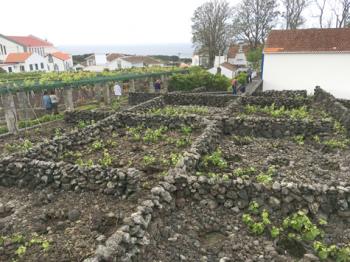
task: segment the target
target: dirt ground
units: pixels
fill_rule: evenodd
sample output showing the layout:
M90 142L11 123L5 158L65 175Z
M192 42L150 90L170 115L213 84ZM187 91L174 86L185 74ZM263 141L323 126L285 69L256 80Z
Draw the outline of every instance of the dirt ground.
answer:
M93 254L97 245L105 241L121 224L124 217L130 215L138 203L138 199L144 197L145 191L141 191L130 198L122 200L101 194L89 192L81 193L51 191L47 189L40 191L33 191L22 189L0 187L0 231L1 239L4 239L4 243L0 245L0 261L68 261L82 261L88 256ZM45 251L41 243L29 244L38 238L49 242L49 247ZM26 247L26 252L20 256L15 253L21 245Z

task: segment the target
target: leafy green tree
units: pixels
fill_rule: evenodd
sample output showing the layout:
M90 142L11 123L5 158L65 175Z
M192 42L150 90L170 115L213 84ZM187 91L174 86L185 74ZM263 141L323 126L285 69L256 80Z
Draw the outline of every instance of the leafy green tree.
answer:
M260 48L252 49L247 53L247 59L252 65L254 69L255 70L259 72L260 72L261 67L262 55L262 47L258 47Z

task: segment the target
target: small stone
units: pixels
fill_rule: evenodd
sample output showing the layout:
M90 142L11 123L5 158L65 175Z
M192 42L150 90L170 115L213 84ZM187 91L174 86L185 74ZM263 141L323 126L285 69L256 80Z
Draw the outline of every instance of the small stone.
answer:
M281 187L280 183L276 181L277 182L274 182L272 186L273 190L278 191L280 191Z
M220 259L219 262L229 262L230 260L230 258L226 257L224 257Z
M187 259L184 255L180 255L180 260L182 261L186 261Z
M103 235L99 235L96 239L96 241L100 243L105 241L106 239L107 238Z
M73 209L69 211L68 212L68 219L73 222L77 221L78 220L80 216L80 212L78 210L74 209Z
M271 206L276 208L280 206L280 200L275 197L270 197L269 199L269 203Z
M303 261L306 262L320 261L318 257L310 253L306 254L305 254L303 258Z

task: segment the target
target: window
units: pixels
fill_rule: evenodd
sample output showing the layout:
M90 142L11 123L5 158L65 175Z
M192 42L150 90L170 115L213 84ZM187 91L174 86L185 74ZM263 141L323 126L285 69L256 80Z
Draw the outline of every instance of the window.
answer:
M23 72L25 71L25 68L22 64L20 67L20 71Z
M6 47L7 46L3 46L5 56L7 54Z
M38 64L35 64L35 70L39 70Z
M48 58L49 63L53 63L53 59L52 55L49 55Z
M30 71L33 71L33 65L32 64L28 65L30 66Z
M0 43L0 51L2 55L3 53L3 47Z
M8 72L11 73L12 71L12 67L8 67Z
M39 64L41 65L41 69L44 69L44 63Z

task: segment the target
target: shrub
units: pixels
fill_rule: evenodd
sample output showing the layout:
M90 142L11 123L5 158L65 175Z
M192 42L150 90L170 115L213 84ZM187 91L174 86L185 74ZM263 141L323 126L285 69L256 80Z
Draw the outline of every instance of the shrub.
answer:
M239 84L244 85L247 83L247 73L243 72L242 72L237 76L237 80Z
M210 73L205 70L198 68L192 68L189 74L176 74L171 77L169 83L169 91L190 91L196 88L205 86L209 91L226 91L230 84L230 80L226 77L222 75L214 75Z

